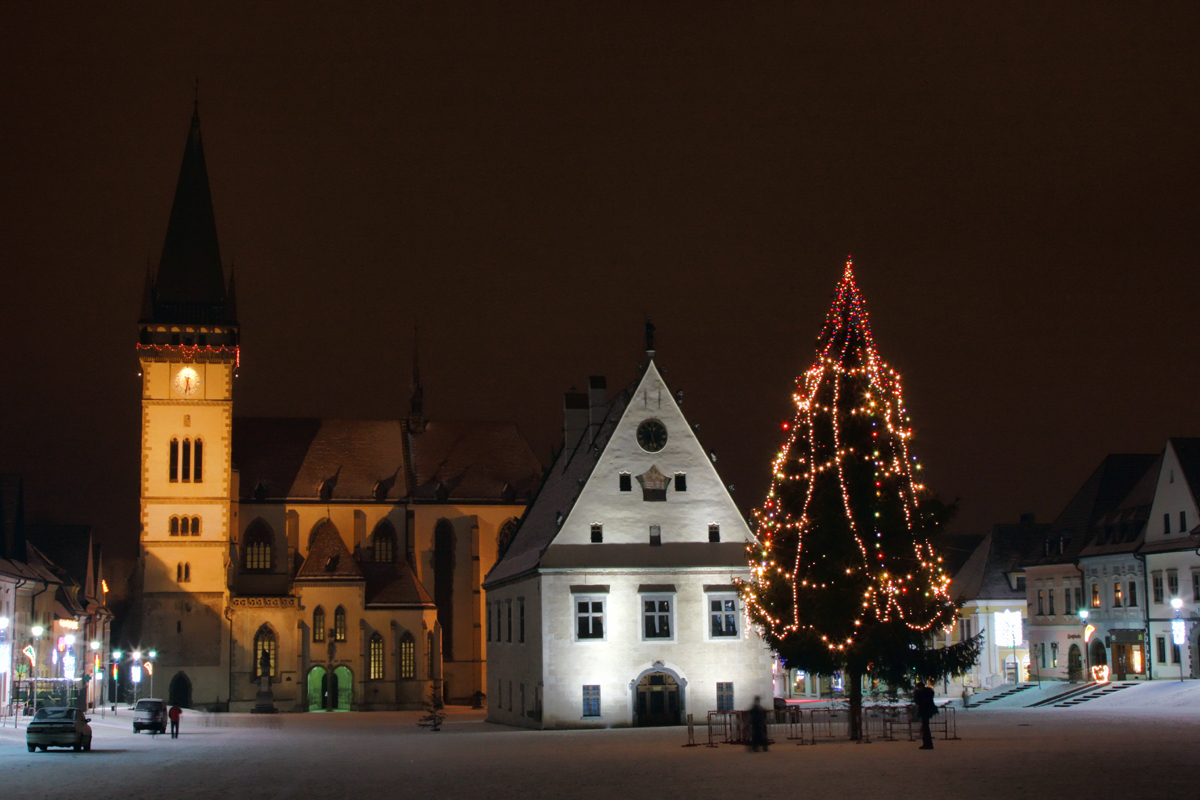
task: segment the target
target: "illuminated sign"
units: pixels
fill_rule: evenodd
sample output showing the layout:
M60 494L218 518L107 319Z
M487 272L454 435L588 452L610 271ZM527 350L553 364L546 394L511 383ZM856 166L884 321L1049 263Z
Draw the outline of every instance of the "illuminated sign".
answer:
M1141 648L1137 649L1134 649L1132 653L1133 659L1133 671L1140 674L1143 670L1143 658Z
M1171 627L1173 643L1178 646L1184 644L1186 640L1186 624L1184 620L1178 618L1171 621Z
M140 683L142 677L141 673L142 671L140 665L134 664L131 668L131 673L130 678L133 683Z
M1018 647L1023 638L1020 611L1006 610L996 614L997 624L997 644L1006 647Z
M153 671L151 662L147 661L144 665L145 670L148 674L152 674Z
M56 622L60 627L66 630L79 630L79 624L77 620L61 619L57 619Z
M34 666L35 655L35 651L32 645L28 645L21 651L29 660L31 667Z
M1110 669L1105 663L1101 665L1095 666L1091 669L1094 680L1098 683L1107 683L1109 680Z
M1085 627L1084 634L1084 641L1089 642L1092 635L1096 630L1094 626L1089 624Z

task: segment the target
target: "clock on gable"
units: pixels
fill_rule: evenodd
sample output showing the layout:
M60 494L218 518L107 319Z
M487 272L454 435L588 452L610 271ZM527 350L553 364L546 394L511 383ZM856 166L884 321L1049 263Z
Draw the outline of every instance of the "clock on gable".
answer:
M644 450L652 453L661 451L667 442L668 434L665 425L657 419L649 419L644 421L637 427L636 440L639 446Z

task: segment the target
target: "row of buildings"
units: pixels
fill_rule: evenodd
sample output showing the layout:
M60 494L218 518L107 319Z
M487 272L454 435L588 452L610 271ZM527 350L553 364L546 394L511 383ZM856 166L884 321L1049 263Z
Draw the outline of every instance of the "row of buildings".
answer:
M1172 437L1158 454L1109 454L1091 474L1052 523L1037 523L1029 515L1016 524L998 524L985 537L959 537L953 587L962 607L958 628L948 635L952 640L984 631L985 648L977 668L958 685L941 687L952 694L962 691L961 683L984 690L1008 682L1043 680L1140 680L1197 677L1200 625L1200 439Z
M22 478L17 475L0 475L0 717L45 703L99 704L105 702L113 691L109 676L110 639L113 617L104 600L107 592L101 548L93 542L89 527L25 525Z

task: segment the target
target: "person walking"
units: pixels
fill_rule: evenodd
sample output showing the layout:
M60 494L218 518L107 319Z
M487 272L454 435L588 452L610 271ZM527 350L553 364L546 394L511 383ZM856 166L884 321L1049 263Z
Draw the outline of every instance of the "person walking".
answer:
M179 727L181 715L181 708L177 705L173 705L170 709L168 713L170 723L171 737L173 739L177 739L179 734Z
M755 696L754 701L749 711L751 742L751 750L757 752L760 748L764 752L768 752L767 717L767 710L762 706L760 696Z
M913 696L916 712L921 721L922 744L919 749L933 750L933 744L930 726L930 718L939 712L935 702L935 694L932 687L927 687L922 681L918 681Z

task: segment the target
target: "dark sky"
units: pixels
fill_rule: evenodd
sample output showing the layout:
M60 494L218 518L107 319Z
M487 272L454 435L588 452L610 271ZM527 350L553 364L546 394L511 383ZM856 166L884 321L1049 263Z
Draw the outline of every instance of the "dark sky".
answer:
M744 509L761 501L795 376L806 368L845 255L852 252L882 355L902 373L929 485L962 503L957 529L974 532L1028 510L1050 519L1106 452L1155 452L1169 435L1197 435L1197 349L1198 15L1195 3L828 4L635 5L487 4L283 4L128 2L102 6L31 4L7 9L0 45L0 256L4 276L0 296L0 470L25 473L31 519L95 524L103 539L130 552L137 536L139 385L134 348L143 272L159 256L199 74L201 118L224 262L236 262L243 343L237 414L396 417L406 409L414 322L420 325L427 414L440 418L516 418L543 460L561 433L561 392L603 373L614 390L635 377L645 316L657 323L659 361Z

